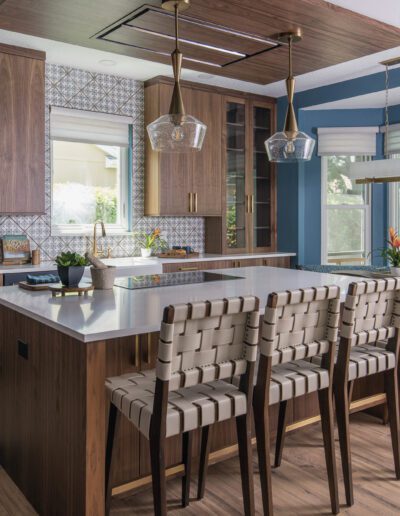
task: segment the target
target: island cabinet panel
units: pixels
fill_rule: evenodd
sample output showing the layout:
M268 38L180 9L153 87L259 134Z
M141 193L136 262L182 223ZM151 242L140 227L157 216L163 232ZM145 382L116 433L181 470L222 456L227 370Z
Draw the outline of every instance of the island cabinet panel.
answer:
M2 128L0 138L0 214L32 214L45 212L45 91L45 54L27 49L0 45L0 111L2 115Z
M145 215L180 216L221 216L221 113L222 107L220 94L210 91L205 91L189 85L182 85L182 96L187 114L194 116L207 125L207 130L202 150L197 152L177 153L156 152L152 150L147 132L145 136ZM168 113L173 89L173 85L169 79L148 83L145 86L145 126L160 116Z

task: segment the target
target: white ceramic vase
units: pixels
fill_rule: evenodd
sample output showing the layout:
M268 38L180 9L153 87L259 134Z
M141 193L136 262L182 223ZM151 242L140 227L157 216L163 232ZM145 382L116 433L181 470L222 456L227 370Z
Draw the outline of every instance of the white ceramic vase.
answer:
M141 256L144 258L148 258L150 257L152 252L151 248L141 248Z

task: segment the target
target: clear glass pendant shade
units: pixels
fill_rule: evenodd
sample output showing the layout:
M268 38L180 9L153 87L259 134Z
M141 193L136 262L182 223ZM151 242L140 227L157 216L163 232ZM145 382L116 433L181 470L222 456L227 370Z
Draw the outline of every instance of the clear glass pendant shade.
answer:
M316 141L305 133L298 130L294 138L289 138L285 132L277 132L264 142L267 151L268 157L271 162L284 163L308 161L311 159Z
M147 130L153 150L172 153L196 151L200 151L202 147L207 127L201 122L194 117L189 115L179 115L179 124L175 115L168 114L160 117L147 126Z

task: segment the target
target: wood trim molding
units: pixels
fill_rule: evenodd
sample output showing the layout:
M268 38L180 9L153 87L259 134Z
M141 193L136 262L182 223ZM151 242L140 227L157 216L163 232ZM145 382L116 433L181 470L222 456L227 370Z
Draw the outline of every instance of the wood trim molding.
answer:
M241 98L253 100L257 102L270 103L276 106L276 98L271 97L238 90L234 90L227 88L188 81L181 80L181 85L194 89L208 92L212 92L227 96L232 96L236 101ZM144 82L145 89L146 88L155 84L163 84L174 85L174 79L164 76L157 76Z
M34 59L46 61L46 52L40 51L33 49L25 48L16 46L8 45L0 43L0 52L3 53Z

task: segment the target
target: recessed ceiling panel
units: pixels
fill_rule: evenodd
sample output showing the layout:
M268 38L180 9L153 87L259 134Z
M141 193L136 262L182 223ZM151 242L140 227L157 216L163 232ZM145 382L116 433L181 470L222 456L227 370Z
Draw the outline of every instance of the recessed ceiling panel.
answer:
M281 46L278 42L273 39L249 33L233 30L223 25L205 22L186 15L180 15L179 30L180 47L184 56L184 60L195 62L213 67L222 68L245 60L251 57L264 54ZM150 5L145 5L96 35L97 39L115 44L119 44L161 55L168 55L175 49L174 17L171 13Z

